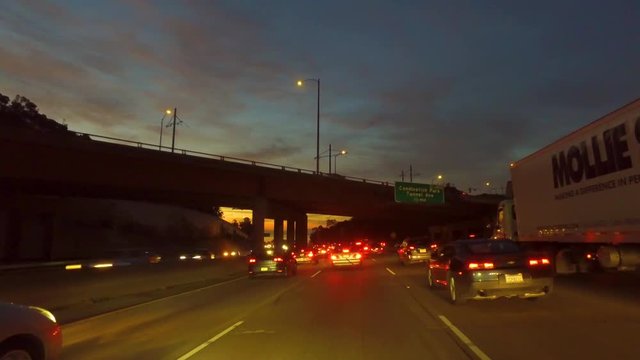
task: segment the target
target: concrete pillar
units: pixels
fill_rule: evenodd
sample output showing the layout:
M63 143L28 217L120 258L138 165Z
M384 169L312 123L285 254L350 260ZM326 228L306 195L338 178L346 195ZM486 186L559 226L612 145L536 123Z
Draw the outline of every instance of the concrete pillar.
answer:
M283 233L283 219L281 218L275 218L274 221L274 243L277 249L281 249L283 244L284 244Z
M256 249L264 247L264 234L265 230L264 223L267 211L267 200L263 198L259 198L255 200L253 209L253 220L252 218L253 231L251 244L252 248Z
M298 249L302 248L306 248L308 244L307 235L307 221L308 221L306 213L296 218L296 245Z
M295 244L295 220L294 220L290 218L288 219L287 220L287 228L286 237L288 245L291 246Z

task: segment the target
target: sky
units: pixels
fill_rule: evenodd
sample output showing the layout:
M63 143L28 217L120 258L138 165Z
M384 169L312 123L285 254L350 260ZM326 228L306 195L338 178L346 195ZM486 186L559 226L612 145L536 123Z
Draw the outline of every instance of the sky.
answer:
M298 79L321 79L320 149L346 149L349 153L336 159L338 174L394 182L412 166L414 182L431 183L438 174L462 190L481 189L488 180L496 192L509 179L508 164L615 109L640 97L639 1L331 1L327 0L215 1L70 0L66 1L25 0L0 2L0 94L26 96L36 103L44 114L68 125L71 130L158 144L164 109L176 107L183 124L177 130L175 147L315 170L317 83L295 86ZM328 172L328 158L322 158L321 171Z

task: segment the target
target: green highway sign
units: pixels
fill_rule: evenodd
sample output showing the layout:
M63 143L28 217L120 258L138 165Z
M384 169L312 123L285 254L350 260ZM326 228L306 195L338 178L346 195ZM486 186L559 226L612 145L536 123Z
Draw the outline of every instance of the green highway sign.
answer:
M442 186L436 185L412 183L400 182L395 182L395 201L399 203L430 204L444 204L444 190Z

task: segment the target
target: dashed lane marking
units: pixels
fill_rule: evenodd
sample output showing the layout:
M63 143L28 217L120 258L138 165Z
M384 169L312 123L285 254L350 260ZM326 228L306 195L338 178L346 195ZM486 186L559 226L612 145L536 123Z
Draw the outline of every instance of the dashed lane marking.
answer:
M478 347L461 331L449 321L446 317L442 315L437 315L445 325L481 360L491 360L491 358L487 355Z
M188 359L209 345L213 343L243 323L243 321L238 321L238 322L219 333L213 337L192 350L179 358L177 360L184 360Z

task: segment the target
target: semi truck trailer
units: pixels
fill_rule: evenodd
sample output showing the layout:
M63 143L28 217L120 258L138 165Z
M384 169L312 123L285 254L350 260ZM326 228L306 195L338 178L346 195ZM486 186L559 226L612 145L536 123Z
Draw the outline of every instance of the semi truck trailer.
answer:
M515 240L532 249L546 251L553 256L556 273L586 272L597 269L633 270L640 265L640 98L580 128L520 160L510 164L511 181L507 188L511 188L511 198L503 201L499 205L493 237L497 239L508 238Z

